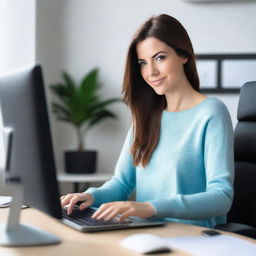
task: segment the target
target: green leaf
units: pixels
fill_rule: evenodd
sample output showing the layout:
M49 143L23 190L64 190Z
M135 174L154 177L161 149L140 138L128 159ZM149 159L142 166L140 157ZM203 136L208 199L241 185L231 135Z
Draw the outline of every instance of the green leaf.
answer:
M58 117L60 118L56 118L60 121L61 121L65 122L70 123L70 119L62 117Z
M98 83L98 69L96 69L98 68L94 69L86 75L85 76L82 80L81 84L81 88L83 92L87 92L88 88L93 88L95 93Z
M93 126L99 122L106 118L112 118L116 119L116 115L113 113L107 110L103 110L101 111L94 115L96 116L89 122L88 127L89 128Z
M111 99L107 99L109 100L102 101L94 105L92 108L93 111L98 111L102 109L108 105L109 105L115 102L122 102L122 100L118 98L113 98Z
M68 73L64 71L62 74L63 77L65 82L67 83L65 84L67 89L71 94L75 92L76 88L76 84L73 79Z
M66 89L65 85L60 83L57 84L51 85L50 84L50 88L54 93L57 97L61 98L63 97L67 97L69 93L68 92Z
M52 107L53 111L56 115L58 119L63 118L71 120L70 119L70 114L69 110L64 107L61 105L56 103L52 103Z
M83 99L85 103L88 102L90 102L90 99L95 97L97 93L99 88L98 77L98 69L94 69L84 77L80 85L81 95L83 95Z

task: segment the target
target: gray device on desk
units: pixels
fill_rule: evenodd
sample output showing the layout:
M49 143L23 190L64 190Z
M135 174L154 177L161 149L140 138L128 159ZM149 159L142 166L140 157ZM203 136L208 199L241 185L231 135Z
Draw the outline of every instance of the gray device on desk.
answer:
M148 227L159 226L163 226L166 222L150 219L146 219L133 216L129 217L125 221L121 222L118 221L118 217L111 221L97 220L90 218L96 210L96 208L89 208L83 211L79 210L77 205L70 216L67 215L65 209L63 209L63 222L67 225L82 232L92 232L101 231L114 230L132 228Z
M56 218L61 220L66 224L80 231L94 231L149 226L163 225L165 223L156 221L135 218L132 223L102 223L99 226L99 222L79 225L77 218L63 218L57 181L52 142L42 73L41 66L37 65L12 74L5 77L0 77L0 99L3 123L9 130L8 134L6 153L5 182L7 187L11 189L13 196L10 212L7 224L0 224L0 245L15 246L26 246L44 244L52 244L60 242L58 238L41 230L39 231L34 228L19 223L19 219L21 208L23 204L36 208Z

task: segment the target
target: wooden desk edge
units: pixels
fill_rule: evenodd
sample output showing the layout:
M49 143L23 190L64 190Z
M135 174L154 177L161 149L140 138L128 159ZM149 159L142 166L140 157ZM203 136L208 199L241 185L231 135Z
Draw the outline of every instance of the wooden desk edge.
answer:
M169 237L197 235L200 235L204 227L190 225L178 223L169 223L164 227L145 228L135 229L127 229L115 231L109 231L93 233L82 233L64 225L60 221L56 220L45 214L32 208L22 210L21 222L24 224L28 224L36 226L56 235L62 240L62 243L54 246L41 246L23 248L17 247L0 247L0 255L10 256L11 255L41 256L46 255L50 256L53 255L73 256L92 255L100 256L102 255L107 256L116 255L125 256L129 255L134 256L139 255L136 253L119 246L120 240L125 237L132 234L146 232L154 234L163 237ZM0 222L6 221L8 213L8 209L1 208L0 211ZM239 235L227 232L222 232L222 233L238 237L252 242L256 244L256 240ZM174 256L177 255L184 256L189 254L175 249L172 253L164 255L170 255Z

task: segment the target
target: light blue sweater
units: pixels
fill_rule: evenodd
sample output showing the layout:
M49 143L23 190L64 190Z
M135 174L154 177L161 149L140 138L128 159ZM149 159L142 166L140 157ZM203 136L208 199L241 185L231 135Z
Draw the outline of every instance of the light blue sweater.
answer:
M157 218L162 218L166 221L174 221L210 227L226 222L226 214L230 208L233 196L234 163L233 150L233 131L230 116L226 107L222 102L215 98L207 98L202 102L190 109L178 112L171 112L163 111L159 141L146 168L133 165L130 149L132 141L132 129L129 130L115 170L115 174L112 179L99 188L89 188L86 192L91 193L95 200L93 206L97 207L106 202L127 200L131 193L136 189L136 202L150 202L155 209Z

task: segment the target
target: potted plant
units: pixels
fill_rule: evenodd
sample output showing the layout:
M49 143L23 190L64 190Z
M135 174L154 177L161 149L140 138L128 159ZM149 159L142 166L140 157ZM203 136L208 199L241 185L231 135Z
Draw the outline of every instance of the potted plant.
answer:
M77 136L78 146L77 150L69 151L65 151L65 166L66 172L73 173L93 173L96 171L97 151L85 150L84 139L86 132L95 125L107 118L116 118L115 114L107 109L106 108L108 105L121 100L117 98L113 98L106 100L101 100L98 94L100 86L98 79L98 69L94 69L82 78L81 82L77 84L71 76L71 75L66 72L62 72L63 82L50 85L51 90L57 98L58 102L52 102L52 109L58 120L66 122L70 124L75 128Z

